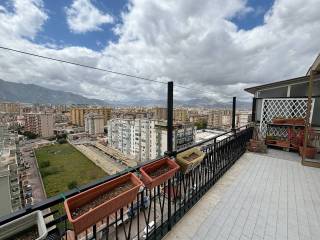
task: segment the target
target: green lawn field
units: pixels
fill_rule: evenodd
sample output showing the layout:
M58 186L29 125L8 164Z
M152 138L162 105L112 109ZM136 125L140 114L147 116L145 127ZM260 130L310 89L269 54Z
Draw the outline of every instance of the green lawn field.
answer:
M77 150L70 144L55 144L55 145L43 147L35 151L46 192L47 197L51 197L60 193L68 190L76 185L80 186L89 182L107 175L103 170L98 167L93 163L85 156Z

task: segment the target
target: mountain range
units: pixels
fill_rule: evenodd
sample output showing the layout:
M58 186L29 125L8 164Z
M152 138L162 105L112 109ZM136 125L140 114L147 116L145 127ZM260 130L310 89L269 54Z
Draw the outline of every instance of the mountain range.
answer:
M129 106L166 106L166 100L140 99L136 99L128 101L108 101L97 99L87 98L75 93L57 90L54 90L33 84L28 84L11 82L0 79L0 101L16 102L29 103L52 104L64 104L68 105L75 104L101 105L120 106L124 107ZM191 107L214 107L218 108L227 107L231 107L231 103L223 103L207 98L193 98L185 101L174 99L174 106ZM237 108L250 108L251 104L246 102L237 102Z

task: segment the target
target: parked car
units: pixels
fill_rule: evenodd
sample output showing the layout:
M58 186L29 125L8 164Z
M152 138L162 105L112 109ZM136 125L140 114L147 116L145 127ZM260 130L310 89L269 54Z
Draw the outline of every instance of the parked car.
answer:
M25 185L24 188L25 191L32 191L32 187L29 183L28 185Z
M32 191L27 191L26 193L25 191L24 198L26 199L27 198L31 198L32 196Z

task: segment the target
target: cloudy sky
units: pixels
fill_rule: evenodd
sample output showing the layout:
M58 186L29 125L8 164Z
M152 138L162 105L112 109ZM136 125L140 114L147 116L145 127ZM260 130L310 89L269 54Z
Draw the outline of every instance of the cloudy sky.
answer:
M161 81L171 80L176 83L192 89L175 88L175 98L182 100L205 97L214 101L229 101L233 95L242 100L248 100L252 97L242 90L247 87L260 84L304 75L320 50L319 40L320 34L320 0L203 0L199 1L191 0L58 0L0 0L0 46L7 47L71 61L97 67L141 76ZM49 61L0 50L0 78L11 82L34 83L48 88L74 92L88 97L109 100L152 99L163 99L166 95L166 86L162 84L145 82L133 79Z

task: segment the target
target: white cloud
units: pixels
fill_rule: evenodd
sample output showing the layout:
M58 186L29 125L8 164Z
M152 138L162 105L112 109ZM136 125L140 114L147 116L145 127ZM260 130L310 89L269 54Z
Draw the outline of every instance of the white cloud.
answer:
M75 33L83 33L91 31L101 31L101 25L115 22L112 16L108 14L102 12L93 5L90 0L74 0L70 7L66 7L67 22L70 30Z
M264 24L247 31L238 29L230 19L245 13L249 8L244 0L230 0L226 1L210 0L204 1L200 4L196 1L190 0L170 1L132 0L127 10L122 15L122 24L118 25L115 30L119 36L119 41L111 43L100 52L90 50L83 47L66 47L59 49L50 49L45 45L38 45L20 37L26 35L26 30L21 26L26 18L30 23L45 13L38 1L32 1L32 15L17 11L13 14L0 10L0 44L6 46L90 65L161 80L172 80L176 83L194 89L194 91L175 88L175 98L180 100L192 98L205 98L214 101L230 101L232 96L236 96L242 100L248 100L251 96L243 91L245 87L304 75L319 51L320 19L317 11L320 7L320 0L277 0L270 11L265 15ZM70 91L88 96L109 100L156 99L164 99L166 95L166 85L154 84L87 69L60 64L7 52L0 50L0 79L32 83L57 89ZM22 20L10 30L12 17ZM33 28L31 36L35 36L42 26ZM198 89L213 93L198 93ZM103 39L97 39L101 42L107 42Z
M0 6L0 19L2 30L7 34L15 34L16 37L27 37L32 39L35 37L36 33L40 31L44 23L48 18L46 13L43 8L42 0L15 0L11 2L13 6L14 12L12 13L8 12L4 6Z

